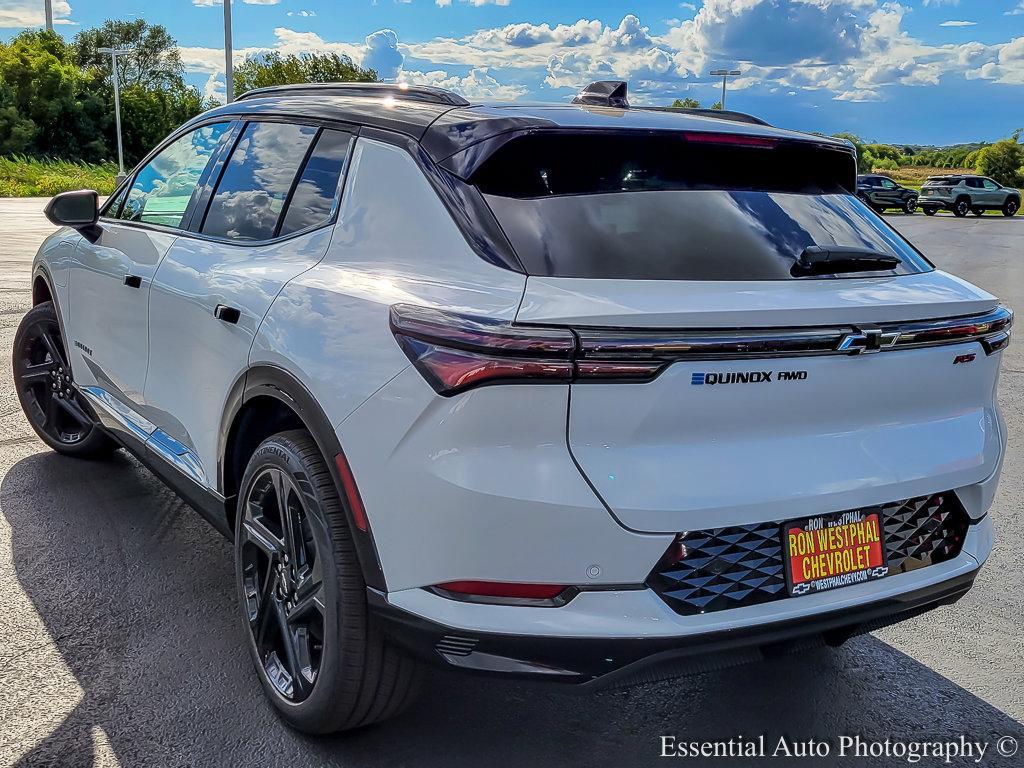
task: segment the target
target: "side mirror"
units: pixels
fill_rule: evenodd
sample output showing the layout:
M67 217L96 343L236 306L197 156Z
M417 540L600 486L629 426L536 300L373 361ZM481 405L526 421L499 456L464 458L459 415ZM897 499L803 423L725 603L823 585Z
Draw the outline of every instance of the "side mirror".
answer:
M98 193L93 190L79 190L59 194L52 198L44 209L44 213L49 221L59 226L67 226L78 230L91 229L96 225L98 218Z

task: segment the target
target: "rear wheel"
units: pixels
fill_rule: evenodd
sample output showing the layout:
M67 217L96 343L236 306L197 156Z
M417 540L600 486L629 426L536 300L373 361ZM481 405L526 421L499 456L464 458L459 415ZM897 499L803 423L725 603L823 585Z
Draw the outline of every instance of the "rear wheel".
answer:
M1002 210L1003 216L1010 217L1014 216L1020 207L1020 201L1015 198L1009 198L1004 204Z
M20 404L36 434L50 447L62 454L83 458L106 457L116 446L98 426L90 408L83 398L74 382L56 310L52 302L43 302L32 309L23 317L15 336L13 359L13 374Z
M904 202L903 209L904 213L909 214L914 214L917 208L917 200L911 199Z
M414 699L420 675L418 664L391 646L368 619L366 592L350 528L331 474L311 435L301 429L278 434L261 443L251 458L242 481L236 524L236 578L250 653L265 692L287 723L304 732L320 734L360 727L395 715Z
M956 217L966 217L971 208L969 200L966 198L960 198L954 203L953 212Z
M930 206L923 207L923 212L928 216L933 216L938 212L938 208Z
M971 209L971 211L975 216L979 217L983 216L983 215L985 211L983 208L978 208L976 207Z

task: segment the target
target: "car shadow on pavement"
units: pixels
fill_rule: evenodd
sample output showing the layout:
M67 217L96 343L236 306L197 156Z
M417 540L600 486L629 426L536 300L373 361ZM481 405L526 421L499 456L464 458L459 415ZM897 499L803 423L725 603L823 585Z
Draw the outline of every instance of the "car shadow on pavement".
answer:
M872 636L854 639L842 648L629 689L582 696L549 687L431 673L420 701L398 719L363 731L325 739L306 738L285 728L266 703L250 666L235 605L230 545L134 460L118 453L111 462L85 463L45 451L19 460L0 483L0 509L11 530L15 576L28 600L16 593L4 610L25 612L13 625L41 620L50 639L20 646L5 637L0 652L5 698L13 695L14 724L0 724L0 761L28 765L96 765L97 733L120 765L337 765L341 766L636 765L663 763L661 736L676 736L680 742L765 737L771 749L782 738L829 740L833 754L823 759L791 761L805 765L836 764L839 734L859 734L863 739L946 740L963 735L993 742L984 764L1015 764L994 755L995 740L1004 735L1024 736L1022 724L941 675ZM847 761L847 765L906 764L892 758ZM756 765L760 760L722 758L712 765Z

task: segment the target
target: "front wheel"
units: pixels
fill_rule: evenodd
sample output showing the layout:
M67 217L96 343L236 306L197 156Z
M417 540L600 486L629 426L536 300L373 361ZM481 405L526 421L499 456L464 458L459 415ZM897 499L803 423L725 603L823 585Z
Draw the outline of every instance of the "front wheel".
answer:
M917 208L917 201L912 199L904 202L903 208L904 213L909 214L914 214Z
M971 207L968 200L965 198L956 201L953 208L954 215L961 218L966 217L970 211Z
M1020 205L1019 199L1011 198L1004 203L1002 210L1003 215L1007 217L1011 217L1015 215L1019 209Z
M248 463L238 498L235 545L237 586L250 653L265 693L285 720L303 733L324 734L359 727L394 716L414 699L420 675L418 664L390 645L369 619L365 586L348 522L332 476L313 438L302 429L273 435L259 446Z
M22 408L36 434L50 447L60 453L81 458L100 458L109 454L116 446L99 427L91 411L74 382L56 310L52 302L43 302L33 308L23 317L15 336L13 356L13 373L17 394Z

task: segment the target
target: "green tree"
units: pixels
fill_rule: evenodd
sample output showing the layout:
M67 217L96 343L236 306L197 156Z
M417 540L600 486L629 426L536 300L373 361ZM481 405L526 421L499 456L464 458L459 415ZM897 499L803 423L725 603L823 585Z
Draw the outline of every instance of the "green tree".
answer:
M670 107L674 109L696 109L701 107L700 103L698 100L688 97L681 99L676 98Z
M74 63L83 69L97 69L106 78L110 77L111 59L109 54L98 53L98 48L107 47L133 50L131 55L118 57L118 66L121 84L126 87L135 86L151 89L179 87L183 85L183 65L176 41L162 25L152 25L141 18L133 21L107 20L102 26L80 32L73 41Z
M715 110L721 110L723 109L723 105L721 101L717 101L710 106L710 109Z
M339 82L378 82L377 73L371 69L364 69L354 64L349 57L331 53L295 54L282 55L276 51L246 58L234 71L234 85L235 97L255 88L289 84Z
M997 142L980 150L978 154L976 169L978 173L992 178L1001 184L1009 186L1019 186L1024 183L1024 178L1021 173L1021 169L1024 164L1024 148L1019 141L1021 131L1018 130L1009 138Z

